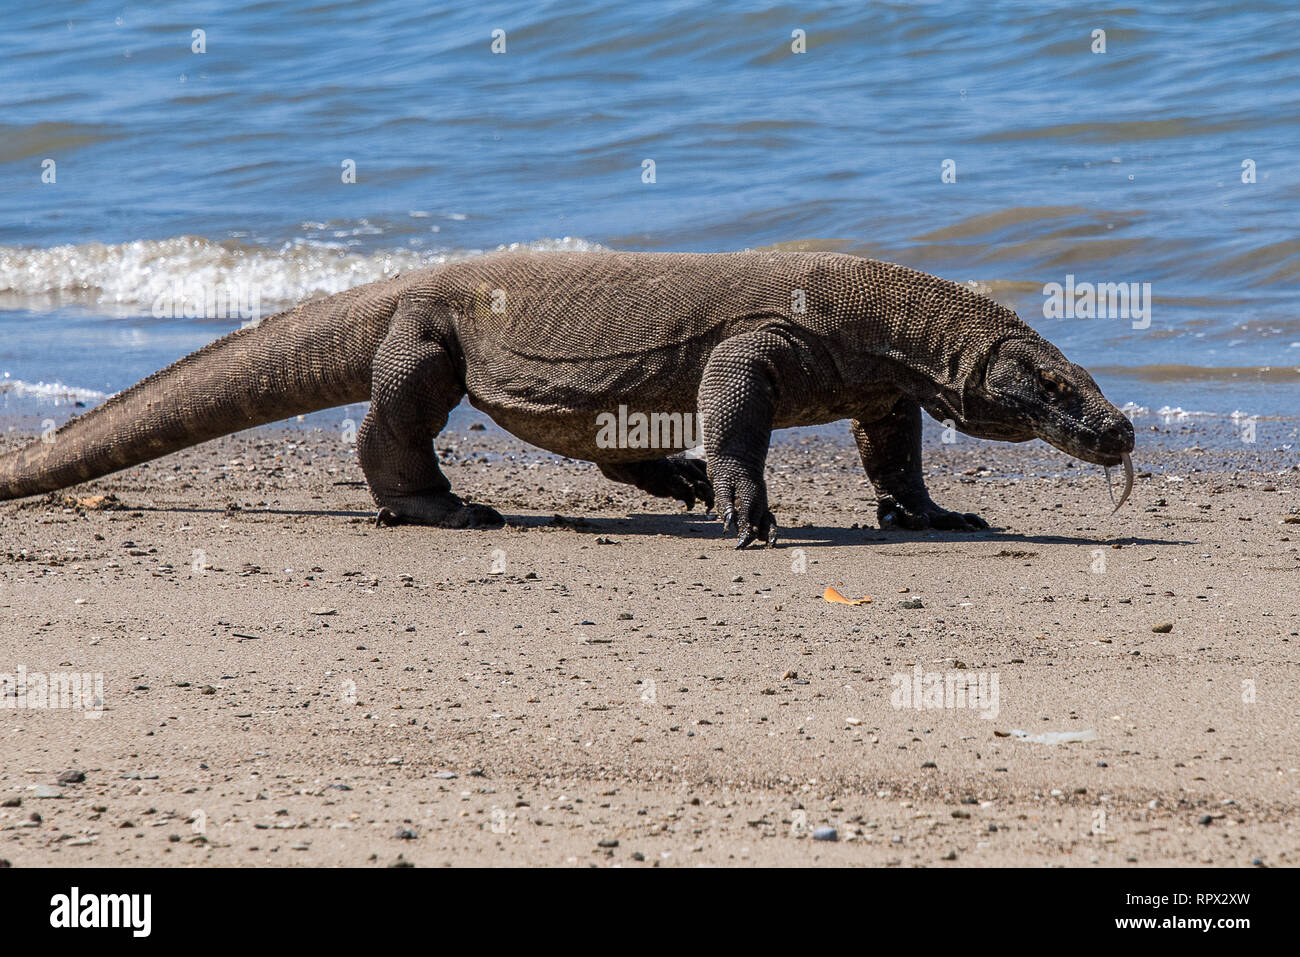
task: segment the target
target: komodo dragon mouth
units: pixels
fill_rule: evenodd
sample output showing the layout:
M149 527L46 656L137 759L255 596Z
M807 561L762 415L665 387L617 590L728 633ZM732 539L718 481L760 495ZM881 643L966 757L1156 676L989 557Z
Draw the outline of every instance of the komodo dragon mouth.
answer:
M997 345L987 365L982 387L974 390L971 398L981 420L972 426L973 434L1012 441L1040 438L1064 452L1086 462L1104 466L1112 502L1114 498L1109 467L1123 465L1125 484L1112 514L1127 501L1134 483L1134 470L1130 455L1135 439L1132 423L1120 410L1110 403L1087 371L1066 359L1057 348L1044 340L1012 338Z

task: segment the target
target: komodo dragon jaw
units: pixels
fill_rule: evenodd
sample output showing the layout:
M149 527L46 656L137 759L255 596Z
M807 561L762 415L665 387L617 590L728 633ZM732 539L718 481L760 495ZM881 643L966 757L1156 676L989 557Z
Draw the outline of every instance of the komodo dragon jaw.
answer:
M1106 467L1124 465L1126 484L1116 510L1123 504L1131 490L1133 478L1130 454L1134 450L1135 435L1131 421L1106 399L1088 371L1066 359L1055 346L1039 338L1012 338L997 345L986 366L982 388L973 389L968 401L978 418L970 424L971 435L1008 441L1025 441L1037 437L1078 459Z

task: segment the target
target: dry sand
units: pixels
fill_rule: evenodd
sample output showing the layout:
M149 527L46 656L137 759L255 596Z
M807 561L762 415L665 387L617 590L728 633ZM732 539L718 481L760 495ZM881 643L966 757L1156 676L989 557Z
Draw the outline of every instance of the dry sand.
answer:
M336 432L263 430L230 438L74 489L71 507L40 500L0 505L0 671L103 673L103 711L0 709L0 858L18 865L726 865L1295 865L1300 857L1294 814L1299 786L1300 525L1282 523L1300 508L1293 451L1199 450L1175 428L1139 439L1140 478L1129 507L1111 518L1102 474L1046 447L926 441L932 493L945 506L980 512L999 528L977 534L879 532L870 489L844 437L798 433L773 447L768 477L784 540L778 549L733 552L716 522L603 480L594 467L549 457L490 430L441 435L455 488L506 512L510 526L491 532L375 528L355 457ZM997 717L969 708L895 708L893 676L922 671L998 679ZM1095 732L1095 740L1053 745L1020 738L1014 732ZM829 585L869 605L829 605L820 596ZM836 827L838 842L810 839L822 826ZM85 781L58 785L69 769Z

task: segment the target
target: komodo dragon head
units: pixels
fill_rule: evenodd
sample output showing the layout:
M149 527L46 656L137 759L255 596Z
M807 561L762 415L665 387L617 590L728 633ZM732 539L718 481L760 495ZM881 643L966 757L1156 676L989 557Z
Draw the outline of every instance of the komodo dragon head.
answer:
M1124 465L1125 486L1116 509L1125 502L1133 485L1133 470L1130 457L1136 439L1131 421L1117 408L1109 402L1087 370L1068 360L1054 345L1036 336L1031 338L1012 337L999 343L988 358L981 381L971 382L966 394L967 430L978 437L1016 442L1039 438L1081 460L1106 467L1109 482L1109 466Z

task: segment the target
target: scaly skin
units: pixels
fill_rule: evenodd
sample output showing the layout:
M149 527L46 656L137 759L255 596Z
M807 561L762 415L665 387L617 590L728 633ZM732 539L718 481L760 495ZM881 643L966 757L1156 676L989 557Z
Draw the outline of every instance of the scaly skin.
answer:
M606 476L660 496L715 505L743 545L776 540L776 520L768 508L764 469L771 429L850 419L866 473L876 489L881 527L968 529L986 527L981 519L944 510L929 499L920 459L921 410L973 436L1021 442L1038 436L1089 462L1114 465L1134 447L1131 423L1102 396L1093 379L1007 309L956 284L899 266L844 255L746 252L726 254L507 253L441 266L311 301L219 340L139 383L42 440L0 456L0 500L61 489L232 432L315 410L370 399L370 408L358 436L358 455L383 522L494 528L503 522L495 510L457 498L440 468L432 441L463 396L518 438L563 455L597 462ZM605 447L597 418L620 407L647 414L698 415L707 462L646 447Z

